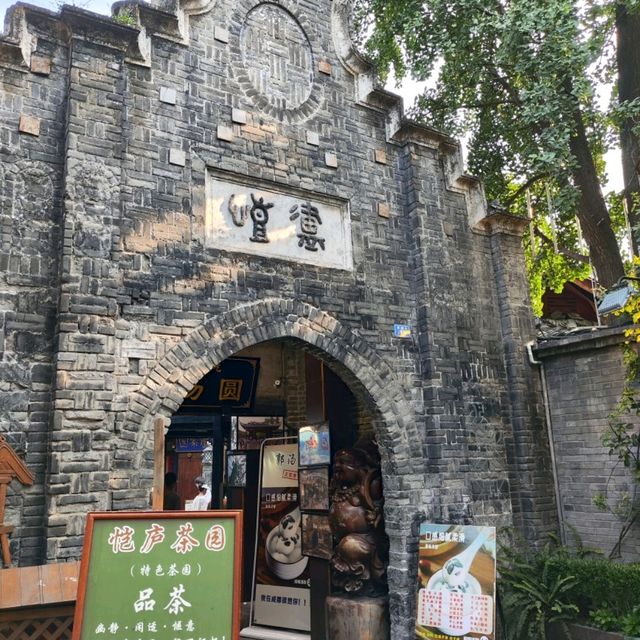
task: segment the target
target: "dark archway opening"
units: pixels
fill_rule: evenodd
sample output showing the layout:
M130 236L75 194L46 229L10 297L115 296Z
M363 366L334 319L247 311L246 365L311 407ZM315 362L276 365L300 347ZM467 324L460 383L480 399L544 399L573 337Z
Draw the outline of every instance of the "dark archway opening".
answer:
M369 399L355 394L352 387L324 360L322 352L295 338L283 338L260 343L236 353L230 360L256 360L257 366L253 379L245 378L235 386L245 390L253 383L254 391L247 404L247 395L238 392L237 401L214 403L227 393L222 387L226 373L211 381L205 376L198 384L202 386L213 385L216 389L205 389L195 402L191 393L173 417L165 441L165 471L175 472L180 506L188 509L198 494L196 478L204 478L210 492L211 508L241 509L244 513L243 600L248 603L253 599L252 584L256 538L259 526L256 517L259 501L260 444L267 438L297 435L300 428L309 424L327 423L330 431L331 460L336 451L351 447L361 440L374 440L374 419ZM328 559L310 557L307 570L311 587L311 620L312 638L325 638L324 599L330 592ZM207 397L209 401L198 404L197 400ZM225 362L220 365L220 373L225 371Z

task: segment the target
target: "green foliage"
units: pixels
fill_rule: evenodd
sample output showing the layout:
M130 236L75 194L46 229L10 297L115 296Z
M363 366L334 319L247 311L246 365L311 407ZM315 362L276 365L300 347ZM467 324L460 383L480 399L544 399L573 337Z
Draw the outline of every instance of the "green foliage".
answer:
M506 620L508 636L511 640L546 640L550 624L558 624L566 630L566 622L575 620L579 611L577 606L566 596L576 584L576 578L569 574L561 576L550 570L550 561L555 557L551 545L537 553L505 548L501 551L505 559L500 565L500 592Z
M566 631L566 622L581 622L609 631L616 631L638 636L640 611L638 596L640 592L640 564L620 564L604 558L582 544L576 535L576 549L560 546L554 538L542 549L536 552L520 542L501 548L498 585L506 620L508 640L545 640L550 625L554 623Z
M135 27L137 24L136 18L131 9L126 8L119 11L116 15L112 16L112 19L116 22L123 25Z
M483 179L489 201L497 200L516 214L528 215L524 199L527 190L531 192L535 213L533 222L540 234L533 239L535 246L528 259L535 305L545 287L558 289L563 281L584 277L589 263L579 256L588 252L579 246L575 216L584 206L575 170L584 163L575 147L582 126L586 134L587 153L593 160L600 180L604 179L603 154L611 143L617 122L640 107L631 103L612 114L600 109L593 89L603 79L611 80L615 67L610 44L614 21L614 4L600 0L436 0L356 0L356 24L367 53L375 60L384 77L392 70L398 81L408 75L432 82L414 106L412 116L455 135L470 136L469 169ZM622 226L619 217L611 222L615 230Z
M588 620L589 625L605 631L613 631L617 628L619 620L617 616L607 607L602 607L590 612Z
M601 609L607 609L617 618L617 630L620 629L620 619L631 613L638 603L638 593L640 593L640 564L625 564L612 561L605 558L582 558L573 556L567 549L558 548L549 560L549 573L556 577L568 575L574 576L576 581L567 592L567 598L578 606L582 619L588 619L592 613Z

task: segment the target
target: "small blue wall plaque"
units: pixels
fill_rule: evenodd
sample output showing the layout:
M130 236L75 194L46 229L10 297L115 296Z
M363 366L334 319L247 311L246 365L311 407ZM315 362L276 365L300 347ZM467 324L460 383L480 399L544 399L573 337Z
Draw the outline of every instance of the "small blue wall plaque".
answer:
M401 338L411 338L411 329L410 325L402 324L394 324L394 337Z

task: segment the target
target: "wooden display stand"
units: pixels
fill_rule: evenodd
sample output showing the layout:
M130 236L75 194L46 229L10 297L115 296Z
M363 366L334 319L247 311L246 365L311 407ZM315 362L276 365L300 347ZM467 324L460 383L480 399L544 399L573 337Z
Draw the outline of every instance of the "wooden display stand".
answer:
M326 607L328 622L328 637L332 640L351 640L355 638L359 640L389 640L390 632L388 605L388 598L384 597L373 598L341 596L331 596L326 598Z
M5 567L11 566L11 558L9 544L9 536L15 527L4 524L4 514L8 485L15 477L24 485L32 485L34 482L34 476L20 459L12 448L7 443L4 437L0 434L0 556Z

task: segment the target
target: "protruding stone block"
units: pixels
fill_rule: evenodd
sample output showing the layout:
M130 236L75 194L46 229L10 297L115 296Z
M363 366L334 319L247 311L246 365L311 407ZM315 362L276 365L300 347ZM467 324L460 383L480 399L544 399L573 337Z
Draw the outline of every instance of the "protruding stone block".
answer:
M35 55L31 57L30 68L31 72L36 74L49 76L51 69L51 59L47 57Z
M319 146L320 142L319 138L319 134L316 132L311 131L307 131L306 134L306 140L309 145L315 146Z
M246 111L236 108L232 108L232 122L236 124L243 125L247 124L247 115Z
M376 163L381 164L387 164L387 160L386 153L384 149L375 149L374 152L374 158Z
M229 32L226 28L219 26L214 26L214 39L220 42L225 43L229 43Z
M217 130L217 139L228 142L232 142L234 138L234 134L232 128L227 126L222 125L218 125Z
M180 149L174 149L170 149L169 154L169 163L174 165L181 166L185 166L186 162L186 155L184 151Z
M322 73L326 75L331 75L332 69L332 65L326 60L320 60L318 64L318 70Z
M337 168L338 164L338 162L337 155L333 152L326 152L325 155L325 163L327 167L333 168Z
M388 203L379 202L377 206L378 216L386 219L390 218L390 207Z
M168 104L175 105L177 102L177 92L175 88L164 87L160 87L160 94L159 98L161 102Z
M40 135L40 119L33 116L21 115L19 122L19 131L36 137Z

